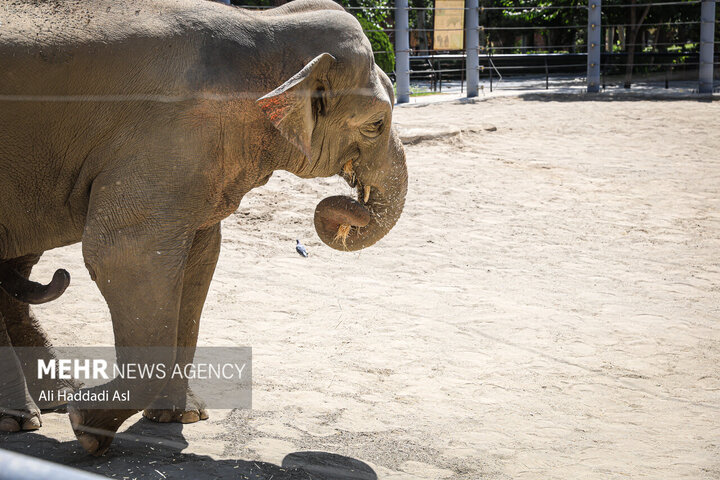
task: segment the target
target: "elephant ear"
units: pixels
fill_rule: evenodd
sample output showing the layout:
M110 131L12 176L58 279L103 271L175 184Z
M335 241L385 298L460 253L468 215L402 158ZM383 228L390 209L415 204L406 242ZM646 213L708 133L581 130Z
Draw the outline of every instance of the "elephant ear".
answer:
M318 97L323 88L323 81L329 69L336 61L334 57L327 53L323 53L312 60L301 70L277 88L257 100L258 105L284 137L301 150L307 158L311 160L311 140L314 127L313 99Z

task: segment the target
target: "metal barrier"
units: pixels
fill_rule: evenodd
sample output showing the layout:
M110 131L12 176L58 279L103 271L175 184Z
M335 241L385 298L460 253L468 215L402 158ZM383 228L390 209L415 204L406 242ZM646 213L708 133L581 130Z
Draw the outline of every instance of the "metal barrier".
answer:
M716 9L715 0L706 0L702 2L701 15L700 45L699 88L699 93L712 93L713 89L713 78L715 66L714 57L715 31L716 15L715 11Z
M549 86L550 72L575 73L582 66L585 90L590 93L598 92L607 85L606 76L616 72L619 58L623 57L626 69L631 73L626 76L625 87L629 88L629 79L633 71L653 69L663 75L667 86L669 75L681 68L698 67L698 93L712 93L714 72L718 63L714 55L716 15L715 0L670 1L649 3L603 4L601 0L589 0L586 5L567 5L479 6L477 0L465 0L465 51L454 53L437 51L433 49L410 49L410 34L424 35L434 30L427 28L410 28L408 11L435 11L428 7L409 7L407 0L396 0L394 28L390 30L394 35L396 65L395 74L398 92L398 103L408 102L411 92L411 79L421 77L429 81L433 89L439 84L442 90L443 77L460 79L461 88L467 81L467 98L478 95L478 82L483 75L487 75L492 89L493 74L502 79L501 69L509 75L521 73L537 73L537 68L542 65L545 75L545 89ZM657 52L649 57L646 51L636 52L637 47L647 48L649 44L636 41L640 28L681 27L700 25L699 44L699 58L697 52L679 52L666 63L654 62L661 54ZM487 13L512 10L532 11L585 10L587 22L568 25L533 25L517 26L495 25L487 20ZM565 54L515 54L501 53L506 50L529 50L527 46L508 46L487 39L494 35L498 37L511 32L523 32L523 40L528 33L551 30L574 31L577 43L541 46L547 50L566 50ZM643 23L651 7L668 6L686 7L699 5L702 11L697 21L677 21L661 23ZM603 31L629 32L632 41L623 43L628 52L618 53L603 48ZM630 8L630 22L603 22L606 10ZM572 62L558 62L550 55L567 55ZM677 46L683 42L670 42L666 46ZM661 44L654 42L651 47L655 49ZM524 59L525 65L516 64ZM643 62L652 57L652 62Z
M107 478L94 474L31 457L0 449L0 480L27 480L50 479L75 480L99 480Z
M396 0L395 19L395 59L396 63L395 74L397 93L397 103L405 103L409 102L410 92L410 76L409 53L409 30L408 7L408 0Z

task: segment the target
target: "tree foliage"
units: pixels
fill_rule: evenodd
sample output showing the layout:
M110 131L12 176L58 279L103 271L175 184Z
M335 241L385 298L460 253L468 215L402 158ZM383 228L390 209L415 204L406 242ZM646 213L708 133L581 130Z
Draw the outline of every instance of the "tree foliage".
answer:
M373 23L362 15L355 15L362 26L373 48L376 63L381 69L387 73L393 72L394 68L395 59L394 52L394 48L387 33L380 30L380 26L385 24Z
M496 42L505 46L514 46L512 42L522 35L537 33L545 39L545 46L559 45L567 49L577 44L583 44L586 36L587 14L588 1L570 0L549 1L545 0L481 0L481 5L489 7L505 7L505 9L485 10L485 17L481 23L489 27L512 27L518 29L511 31L491 31L488 35L490 42ZM684 42L689 38L699 38L699 25L688 25L688 22L698 22L700 14L700 5L689 0L680 0L684 5L666 5L667 0L643 0L636 2L632 0L602 0L602 21L604 29L611 25L626 29L628 34L634 27L639 35L650 33L653 38L659 37L663 39L661 43ZM629 42L624 42L623 50L630 48ZM645 5L653 3L659 4L646 7ZM535 27L531 29L523 30L523 27ZM647 16L642 15L647 7ZM546 29L537 29L536 27L549 27ZM655 24L666 24L661 26Z

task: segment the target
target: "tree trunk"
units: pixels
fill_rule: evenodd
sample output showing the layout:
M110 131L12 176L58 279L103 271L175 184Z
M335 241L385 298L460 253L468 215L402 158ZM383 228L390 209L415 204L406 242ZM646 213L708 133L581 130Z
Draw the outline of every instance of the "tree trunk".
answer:
M654 46L656 51L661 52L667 52L667 46L662 44L667 43L665 39L665 30L662 26L658 26L654 40Z
M605 47L605 51L611 53L613 52L614 43L615 29L616 28L612 27L606 29Z
M557 37L556 31L555 29L551 29L546 32L547 38L547 43L549 47L553 47L548 49L551 52L557 50L556 45L557 45L556 41Z
M636 22L637 14L636 0L631 0L632 7L630 8L631 20L631 27L628 48L629 46L628 52L624 85L625 90L631 87L634 62L634 58L637 38L641 27L649 11L651 5L647 3L639 19Z
M425 18L426 10L420 9L415 10L416 14L416 19L418 31L418 44L419 50L423 51L422 55L426 55L428 50L428 35ZM415 0L412 2L412 6L417 8L421 8L425 7L424 3L420 0Z

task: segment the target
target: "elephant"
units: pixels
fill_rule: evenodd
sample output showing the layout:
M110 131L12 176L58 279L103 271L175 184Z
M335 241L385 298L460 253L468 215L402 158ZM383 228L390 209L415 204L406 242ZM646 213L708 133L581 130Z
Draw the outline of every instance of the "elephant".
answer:
M335 250L353 251L373 245L393 229L404 207L409 179L404 150L392 123L394 99L392 83L374 61L371 47L358 21L331 0L298 0L267 11L251 11L202 0L52 0L16 2L6 5L0 42L0 283L0 347L50 346L27 304L50 301L61 295L71 279L60 269L47 286L28 281L32 267L46 250L81 242L84 265L109 306L116 347L171 347L164 363L184 365L193 359L173 352L193 350L197 342L199 320L221 247L221 221L234 212L247 192L266 183L275 170L284 170L304 179L339 175L356 191L357 197L333 196L318 202L312 222L321 241ZM203 405L182 381L152 379L142 384L145 416L156 421L189 423L208 417ZM0 397L5 408L0 425L4 430L32 429L40 426L40 416L22 359L4 358ZM108 449L118 428L136 409L88 409L70 402L66 407L78 441L89 454L101 455ZM177 408L155 408L152 400L161 395L172 399ZM109 381L117 389L138 388L118 378Z

